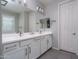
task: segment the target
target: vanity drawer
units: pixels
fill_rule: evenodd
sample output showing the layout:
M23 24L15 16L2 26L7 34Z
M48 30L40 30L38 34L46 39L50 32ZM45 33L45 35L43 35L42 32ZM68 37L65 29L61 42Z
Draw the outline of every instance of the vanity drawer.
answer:
M21 48L22 47L26 46L32 42L32 39L28 39L30 40L21 41L20 44Z
M4 53L7 52L17 49L19 47L19 43L10 43L12 44L8 44L3 46L4 52Z
M46 35L45 37L46 39L52 37L50 35Z
M41 36L40 39L44 39L45 37L46 36Z
M37 37L32 40L40 40L41 38L42 37Z

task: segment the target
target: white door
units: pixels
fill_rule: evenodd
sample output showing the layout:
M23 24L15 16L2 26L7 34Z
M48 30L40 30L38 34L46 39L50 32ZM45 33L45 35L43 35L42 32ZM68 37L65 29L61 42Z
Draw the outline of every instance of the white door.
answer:
M47 40L44 36L41 40L41 54L43 54L47 49Z
M77 37L78 33L78 18L77 20L78 16L77 14L78 12L77 6L78 8L77 3L77 1L74 1L70 2L64 3L59 6L59 14L60 28L60 49L61 49L71 52L77 53L78 49L77 51L78 47L78 37L77 39L78 35Z
M38 39L34 39L30 45L29 46L29 50L31 50L29 54L29 59L35 59L40 56L40 40Z
M18 50L13 50L15 51L5 53L4 58L5 59L27 59L29 57L26 57L26 51L25 50L27 49L22 49Z

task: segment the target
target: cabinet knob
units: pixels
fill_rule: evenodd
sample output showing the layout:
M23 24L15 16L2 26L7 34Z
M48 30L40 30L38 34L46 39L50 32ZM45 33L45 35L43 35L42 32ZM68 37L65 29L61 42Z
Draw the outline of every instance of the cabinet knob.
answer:
M75 36L76 34L77 33L73 33L71 34Z
M25 55L27 55L27 48L24 50L26 51Z
M49 42L49 40L47 40L47 45Z
M30 55L31 53L31 47L28 47L29 51Z

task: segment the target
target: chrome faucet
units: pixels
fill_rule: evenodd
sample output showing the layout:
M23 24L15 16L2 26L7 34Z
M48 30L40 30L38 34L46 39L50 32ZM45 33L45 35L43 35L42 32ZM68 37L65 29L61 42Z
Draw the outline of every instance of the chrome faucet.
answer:
M21 38L22 34L22 26L19 26L19 35Z
M41 35L42 31L42 30L39 31Z
M19 34L20 38L22 36L22 32L20 30Z

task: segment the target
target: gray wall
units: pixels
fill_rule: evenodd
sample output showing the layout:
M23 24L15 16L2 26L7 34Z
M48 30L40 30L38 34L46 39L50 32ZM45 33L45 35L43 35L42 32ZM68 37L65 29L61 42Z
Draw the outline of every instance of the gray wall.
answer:
M53 33L53 47L57 49L58 47L58 3L60 2L55 0L53 1L48 5L47 4L46 11L46 16L51 18L49 19L52 20L56 20L56 22L53 22L51 26L51 30Z

